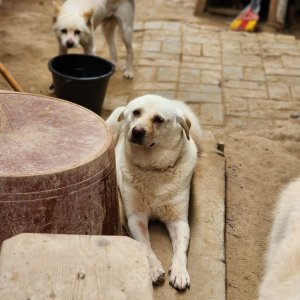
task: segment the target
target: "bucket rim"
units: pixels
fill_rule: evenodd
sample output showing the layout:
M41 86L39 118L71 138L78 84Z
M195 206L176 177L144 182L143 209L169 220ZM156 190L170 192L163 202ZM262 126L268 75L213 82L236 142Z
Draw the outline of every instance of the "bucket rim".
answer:
M64 77L68 79L77 80L84 80L82 81L101 79L99 78L104 78L112 76L115 72L115 65L110 61L99 56L90 55L86 54L63 54L52 57L48 62L48 68L50 72L60 76ZM65 56L70 56L77 57L75 56L88 57L95 58L104 61L110 65L111 65L111 71L105 74L97 76L89 77L76 77L64 74L58 71L53 68L52 63L55 59L62 57L67 57Z

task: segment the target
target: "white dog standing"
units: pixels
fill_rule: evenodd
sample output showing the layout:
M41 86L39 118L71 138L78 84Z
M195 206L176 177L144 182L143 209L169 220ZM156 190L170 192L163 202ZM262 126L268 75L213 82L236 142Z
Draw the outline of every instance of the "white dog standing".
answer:
M282 191L276 208L274 221L270 238L268 251L267 252L267 260L266 271L259 290L259 300L300 300L300 177L293 181Z
M127 52L126 57L125 69L123 74L125 78L133 79L133 52L132 41L134 18L134 0L66 0L61 7L57 2L53 2L55 8L55 12L53 28L57 37L59 45L59 54L66 54L70 48L74 48L80 45L82 46L86 54L95 55L94 36L94 31L101 23L105 39L109 46L109 50L112 62L115 64L117 63L117 52L114 37L115 28L118 25Z
M149 219L158 219L165 223L171 238L173 250L173 256L170 271L169 281L176 289L184 290L191 284L187 268L187 254L190 232L188 222L188 212L190 189L190 184L197 158L197 147L195 141L199 141L201 134L201 129L196 116L192 112L183 102L167 99L154 95L146 95L133 100L125 107L119 107L111 115L107 121L113 132L116 145L117 180L124 206L130 232L133 238L147 245L152 279L154 283L159 283L164 280L164 271L160 262L151 248L148 227Z

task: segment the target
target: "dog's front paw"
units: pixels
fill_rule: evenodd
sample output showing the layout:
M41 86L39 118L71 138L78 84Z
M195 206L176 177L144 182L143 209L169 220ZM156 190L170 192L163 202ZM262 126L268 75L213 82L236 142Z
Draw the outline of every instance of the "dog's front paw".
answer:
M185 265L177 264L172 264L169 271L169 282L172 286L178 290L182 291L187 289L190 285L190 278L187 270Z
M123 77L126 79L133 79L133 71L130 71L125 69L123 72Z
M160 284L164 282L165 271L164 270L159 260L155 257L149 257L150 270L152 279L152 282L155 284Z

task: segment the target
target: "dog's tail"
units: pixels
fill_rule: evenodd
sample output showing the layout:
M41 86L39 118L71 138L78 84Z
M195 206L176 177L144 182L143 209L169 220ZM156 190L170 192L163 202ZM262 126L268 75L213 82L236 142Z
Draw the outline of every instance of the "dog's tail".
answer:
M111 131L111 132L113 136L113 145L115 146L117 142L121 131L122 123L120 120L121 115L122 115L125 108L126 107L123 106L116 108L111 114L106 121L106 123Z

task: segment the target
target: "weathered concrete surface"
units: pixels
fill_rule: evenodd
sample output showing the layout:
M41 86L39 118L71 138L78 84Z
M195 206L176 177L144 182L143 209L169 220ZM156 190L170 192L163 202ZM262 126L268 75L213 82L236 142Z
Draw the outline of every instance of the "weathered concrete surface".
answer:
M117 236L52 235L48 234L21 234L3 242L0 258L0 300L56 299L63 300L70 299L107 300L140 299L149 300L153 299L153 291L145 246L130 238Z
M205 153L199 158L193 180L189 219L191 230L191 235L190 246L188 256L188 269L191 279L191 285L190 289L183 293L178 292L169 285L167 274L164 285L155 287L154 292L155 299L161 300L170 299L175 299L220 300L225 299L225 269L224 246L225 191L225 160L223 156L216 153L216 146L213 137L209 135L209 139L205 144ZM161 261L166 272L168 271L172 256L172 249L168 234L163 225L159 224L152 224L150 231L151 241L155 252Z

